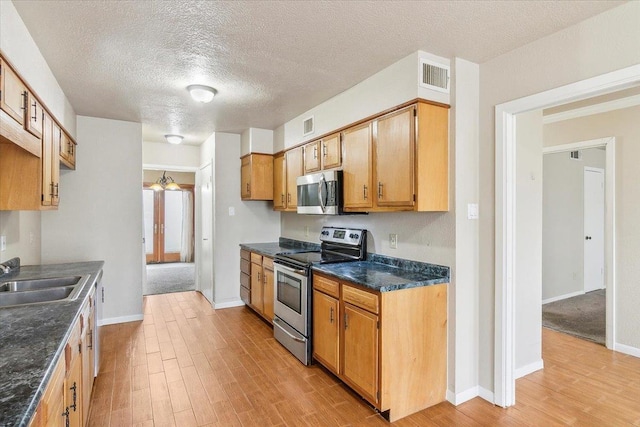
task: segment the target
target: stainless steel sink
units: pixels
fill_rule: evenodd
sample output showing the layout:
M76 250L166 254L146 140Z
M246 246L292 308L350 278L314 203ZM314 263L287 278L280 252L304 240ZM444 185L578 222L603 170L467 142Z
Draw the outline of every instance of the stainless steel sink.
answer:
M87 275L83 276L72 276L52 278L13 281L0 283L0 307L32 304L50 302L54 302L71 301L76 299L90 276Z
M80 276L71 276L69 277L61 277L29 280L11 281L0 284L0 292L16 292L66 286L76 285L82 277Z

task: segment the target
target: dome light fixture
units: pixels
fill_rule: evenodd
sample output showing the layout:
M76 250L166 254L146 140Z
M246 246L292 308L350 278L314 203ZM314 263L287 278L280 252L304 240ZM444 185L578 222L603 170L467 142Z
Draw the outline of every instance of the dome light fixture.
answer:
M190 92L191 96L195 101L203 103L208 103L212 101L217 92L214 88L204 85L189 85L186 89Z
M166 141L172 144L180 144L182 141L183 140L183 136L175 134L166 134L165 137Z

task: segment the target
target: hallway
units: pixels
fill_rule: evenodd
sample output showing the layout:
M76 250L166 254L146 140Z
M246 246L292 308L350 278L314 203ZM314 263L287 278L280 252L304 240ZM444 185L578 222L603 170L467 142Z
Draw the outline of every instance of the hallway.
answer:
M98 427L115 426L335 426L389 426L372 408L319 366L304 367L272 338L272 328L245 307L214 311L197 291L150 296L144 298L144 321L105 326L101 333L102 366L94 388L89 425ZM543 355L546 368L517 381L517 405L505 410L478 398L455 407L445 402L398 421L393 426L574 425L640 425L640 359L607 350L601 346L543 328Z

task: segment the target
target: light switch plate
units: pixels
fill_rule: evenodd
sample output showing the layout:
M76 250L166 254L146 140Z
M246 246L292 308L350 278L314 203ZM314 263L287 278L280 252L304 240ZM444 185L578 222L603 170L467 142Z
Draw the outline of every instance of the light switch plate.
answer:
M479 215L479 209L478 204L468 204L468 219L478 219Z
M1 237L0 235L0 251L6 251L6 236L2 235Z
M235 214L235 208L233 207L229 207L229 216L234 216Z

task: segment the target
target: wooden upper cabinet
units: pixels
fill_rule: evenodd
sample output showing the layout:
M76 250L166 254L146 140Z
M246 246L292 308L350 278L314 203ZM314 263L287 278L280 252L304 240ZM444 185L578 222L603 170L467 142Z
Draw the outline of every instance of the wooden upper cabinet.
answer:
M297 211L297 185L296 181L298 177L303 175L303 163L302 148L298 147L287 151L285 155L286 157L285 161L286 169L286 211Z
M342 156L341 133L335 133L320 140L322 156L322 170L340 167L342 164Z
M242 200L273 200L273 156L269 154L252 153L241 158L241 196Z
M372 190L371 186L372 178L372 153L371 122L366 123L349 129L344 131L342 140L344 153L343 164L343 183L344 205L345 210L365 210L373 207L373 198L375 194Z
M26 86L18 76L7 64L3 59L0 59L0 108L22 126L25 122L25 117L27 90Z
M317 140L307 144L303 146L304 168L304 174L320 171L321 169L321 141Z
M273 165L273 194L274 210L284 210L286 206L286 183L285 158L284 154L274 156Z
M449 110L445 107L424 103L418 103L417 109L418 113L416 147L416 211L449 211L449 161L448 130Z
M76 145L74 141L63 131L61 134L60 143L59 141L60 163L68 169L75 169L76 155Z
M43 126L43 111L42 106L38 100L35 97L32 92L27 92L27 104L26 115L27 113L26 129L32 134L38 138L42 138Z
M376 161L376 205L383 207L406 207L412 209L414 204L415 138L415 121L416 107L412 106L384 116L374 121L374 142L376 153L375 157Z

